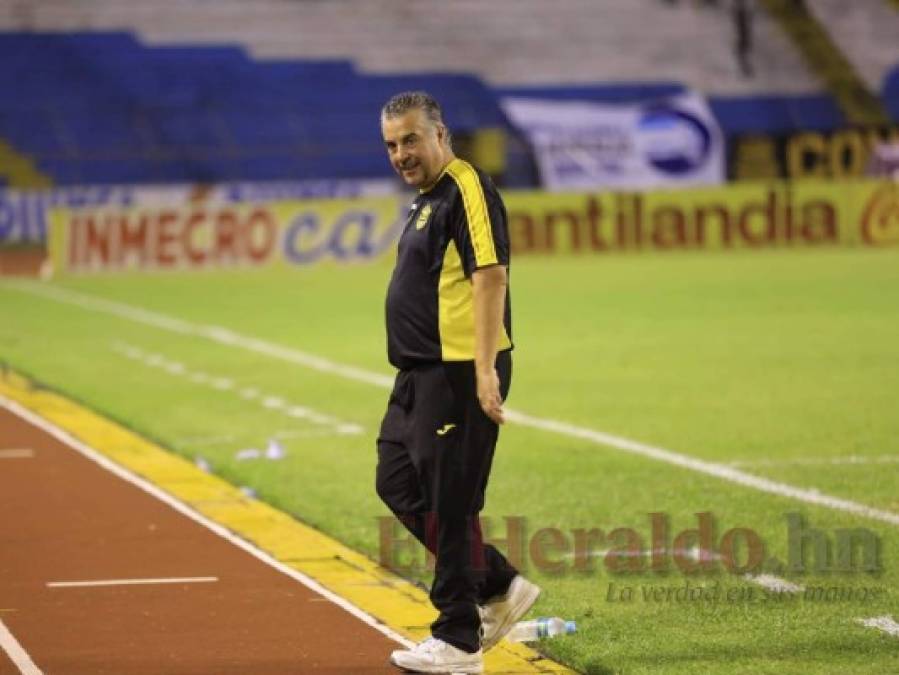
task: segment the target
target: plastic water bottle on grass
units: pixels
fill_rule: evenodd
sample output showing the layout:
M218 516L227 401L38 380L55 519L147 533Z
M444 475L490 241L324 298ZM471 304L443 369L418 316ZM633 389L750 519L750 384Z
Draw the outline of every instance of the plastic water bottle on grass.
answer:
M513 642L530 642L545 638L576 633L576 623L572 621L566 621L557 617L541 617L536 619L516 623L505 638Z
M278 460L282 459L287 455L280 443L275 439L270 439L265 453L265 457L270 460Z

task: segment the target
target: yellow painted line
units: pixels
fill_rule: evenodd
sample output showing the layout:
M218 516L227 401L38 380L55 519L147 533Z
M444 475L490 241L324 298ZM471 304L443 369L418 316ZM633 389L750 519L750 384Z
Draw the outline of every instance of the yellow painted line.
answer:
M380 566L365 556L265 503L249 499L236 487L217 477L203 472L192 463L169 452L129 430L53 392L33 386L26 378L8 370L0 374L0 395L14 401L81 441L120 466L150 482L199 513L240 536L285 565L306 575L405 637L417 641L427 636L429 624L437 617L426 593L413 584ZM485 656L485 672L512 674L575 672L542 656L524 645L503 642Z

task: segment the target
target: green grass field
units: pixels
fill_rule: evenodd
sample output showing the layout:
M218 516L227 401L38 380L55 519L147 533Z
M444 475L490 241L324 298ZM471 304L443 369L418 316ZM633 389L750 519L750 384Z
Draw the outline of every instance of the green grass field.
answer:
M733 527L751 528L765 543L768 556L788 560L787 513L798 513L835 543L837 528L866 528L879 538L881 571L778 573L804 588L877 589L876 598L829 599L798 593L775 594L738 574L610 573L597 558L592 570L574 570L560 551L548 555L568 568L553 573L530 562L526 573L546 589L534 613L577 620L579 633L540 644L540 650L585 673L899 673L899 638L858 623L862 619L899 613L899 251L842 250L515 259L512 274L516 369L508 407L527 415L601 431L895 515L894 522L736 484L719 476L616 449L588 439L513 423L503 428L485 511L497 527L505 516L522 516L531 535L539 529L634 528L649 548L649 512L669 514L672 533L697 526L696 512L714 513L718 537ZM388 376L381 310L391 261L371 265L215 273L82 277L50 283L0 281L0 360L191 458L203 456L216 473L375 558L378 554L378 517L387 514L374 493L375 436L388 393L382 386L300 364L296 351ZM688 584L719 590L718 599L653 598L651 591ZM288 454L281 461L235 459L239 449L263 449L276 437ZM127 311L125 305L181 320L181 324Z

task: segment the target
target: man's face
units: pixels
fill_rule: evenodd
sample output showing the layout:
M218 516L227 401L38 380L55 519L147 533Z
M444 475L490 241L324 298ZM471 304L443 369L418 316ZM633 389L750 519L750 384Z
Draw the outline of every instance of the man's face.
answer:
M447 160L447 149L444 141L446 130L428 119L424 111L420 109L411 109L401 115L382 119L382 133L392 166L408 185L419 188L427 188L436 181Z

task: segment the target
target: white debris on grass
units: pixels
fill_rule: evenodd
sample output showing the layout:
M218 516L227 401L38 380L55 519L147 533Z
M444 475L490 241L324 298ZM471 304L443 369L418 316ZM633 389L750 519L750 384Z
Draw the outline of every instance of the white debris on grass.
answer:
M744 578L751 582L756 584L776 593L799 593L804 591L805 587L800 585L770 574L761 574L757 575L747 574Z

